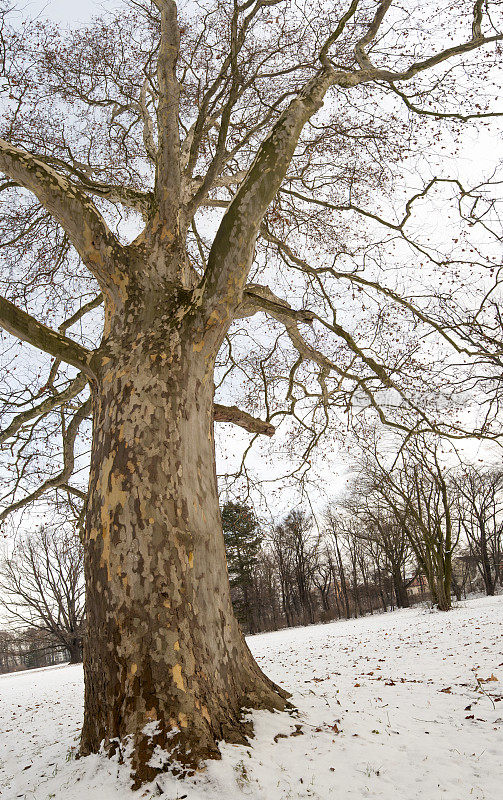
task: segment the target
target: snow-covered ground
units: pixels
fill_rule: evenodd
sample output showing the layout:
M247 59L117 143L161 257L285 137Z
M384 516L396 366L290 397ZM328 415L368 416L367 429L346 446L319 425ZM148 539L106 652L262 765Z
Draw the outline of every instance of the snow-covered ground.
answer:
M82 669L75 665L0 676L0 798L7 800L22 798L41 800L123 800L161 796L169 800L238 800L242 797L263 800L382 798L389 800L494 800L503 796L503 597L466 600L447 614L417 608L361 619L288 630L249 637L249 645L265 672L292 692L300 714L297 720L286 714L254 713L256 736L248 746L222 745L222 761L210 763L197 777L181 782L167 775L136 793L130 790L127 769L98 755L75 761L82 710Z

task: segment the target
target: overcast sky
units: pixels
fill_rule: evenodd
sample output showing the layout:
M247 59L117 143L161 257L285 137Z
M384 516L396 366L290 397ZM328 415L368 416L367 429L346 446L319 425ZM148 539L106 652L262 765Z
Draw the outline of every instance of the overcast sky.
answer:
M57 23L68 24L86 22L94 15L98 15L118 7L126 7L126 0L60 0L20 0L17 7L21 15L33 18L48 18ZM498 146L495 131L466 129L465 133L464 144L452 159L446 158L445 152L442 152L443 162L450 176L458 176L467 181L478 181L485 167L489 171L494 161L494 153ZM239 457L242 445L248 441L247 435L239 429L222 426L220 434L223 445L219 462L219 472L232 472L235 465L233 461ZM328 457L327 465L319 464L320 473L323 477L319 485L326 484L329 488L329 494L334 494L344 486L343 468L337 446L332 442L332 458ZM283 459L277 454L274 468L268 463L267 470L270 476L285 467ZM403 173L402 180L404 190L409 181L417 181L419 176ZM427 224L445 226L445 219L429 219ZM180 0L179 7L187 6L191 0Z
M24 10L25 15L32 17L39 16L50 18L56 22L77 22L86 20L95 14L98 15L104 11L121 4L121 0L78 0L78 2L74 2L67 0L28 0L25 4L20 6L20 10Z

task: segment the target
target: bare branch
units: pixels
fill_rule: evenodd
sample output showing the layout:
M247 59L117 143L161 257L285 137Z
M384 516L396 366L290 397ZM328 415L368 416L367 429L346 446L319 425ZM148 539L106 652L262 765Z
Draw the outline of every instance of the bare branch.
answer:
M83 261L104 287L110 286L110 273L113 257L123 250L90 199L82 192L38 157L10 144L0 138L0 170L24 187L35 194L41 205L49 211L64 229Z
M254 417L235 406L225 406L214 402L214 420L217 422L229 422L237 425L252 433L263 434L269 436L273 436L275 432L275 428L272 424Z
M23 425L39 416L44 415L59 407L63 406L78 395L85 387L88 381L87 377L81 371L71 382L67 388L60 392L47 398L39 404L28 410L17 415L3 431L0 431L0 445L17 433Z
M223 313L224 317L230 313L229 308L239 303L251 262L257 233L264 215L280 186L295 150L302 129L311 116L321 107L324 95L333 82L333 73L331 69L324 68L309 81L281 115L269 134L260 147L254 161L225 214L215 237L208 259L208 264L200 291L207 310L213 313L224 297L227 308Z
M154 138L154 132L153 121L148 110L147 103L147 93L149 82L147 78L144 79L140 96L139 107L144 126L143 131L143 139L146 151L150 159L155 163L157 158L158 153Z
M89 377L94 378L94 373L91 366L92 352L70 339L52 330L4 298L0 297L0 324L7 332L20 339L81 370Z
M63 334L77 322L81 320L84 315L97 308L102 304L104 299L101 293L81 306L77 311L63 322L58 328L59 332Z
M74 451L74 447L79 428L83 421L90 415L92 408L92 399L88 398L80 407L73 417L64 435L63 448L63 469L55 476L45 481L33 492L8 506L0 515L0 523L11 513L22 508L38 499L43 494L48 490L67 485L69 479L73 473L75 460Z
M73 162L66 161L54 155L37 156L42 161L48 165L71 175L73 180L71 185L85 193L100 197L110 202L119 204L137 211L146 219L150 216L154 198L154 192L140 190L131 186L100 182L92 178L93 171Z
M372 81L384 81L388 82L407 81L411 79L420 73L440 64L449 59L458 55L469 52L482 46L503 40L503 34L497 34L492 36L479 39L471 39L465 43L448 48L433 55L421 61L415 62L406 69L400 72L394 72L383 69L364 70L352 74L354 77L349 78L347 84L343 81L340 85L355 85Z
M159 87L159 95L157 111L158 133L159 137L157 159L156 187L155 191L161 222L171 226L175 225L178 217L181 181L180 164L180 141L178 117L178 111L180 88L176 73L176 66L179 50L180 36L177 18L177 8L174 0L153 0L161 14L161 34L157 66L157 75Z
M372 41L375 37L383 20L385 15L392 4L392 0L382 0L379 5L373 20L364 36L358 41L355 47L355 56L359 66L363 69L373 69L374 67L367 54L366 48Z
M413 103L407 95L399 90L391 81L389 86L395 94L401 99L409 110L416 114L442 119L455 119L464 122L471 120L492 118L503 116L503 112L483 112L471 114L465 114L450 112L435 111L419 107Z
M360 0L353 0L347 12L341 17L339 22L332 34L326 40L320 51L319 58L324 67L329 65L328 58L328 53L330 48L339 38L343 32L348 21L353 17L357 10Z

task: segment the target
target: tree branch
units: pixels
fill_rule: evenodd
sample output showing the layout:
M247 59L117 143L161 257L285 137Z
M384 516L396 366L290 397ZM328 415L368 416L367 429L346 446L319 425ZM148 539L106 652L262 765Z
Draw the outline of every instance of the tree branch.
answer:
M75 459L74 452L74 447L79 428L85 418L89 416L92 410L92 399L90 396L80 407L71 420L67 430L64 436L63 447L63 469L55 476L45 481L33 492L7 507L0 515L0 523L11 513L22 508L38 499L41 495L50 489L67 486L67 483L73 472Z
M320 352L305 340L298 328L298 322L310 324L316 321L344 341L351 352L368 367L383 387L394 389L407 406L418 414L429 430L437 432L441 435L442 431L412 399L402 389L391 376L384 365L365 353L352 336L334 321L332 325L315 313L307 310L295 311L283 300L275 296L268 287L252 285L244 293L244 303L239 307L237 316L249 316L259 311L264 311L283 325L292 344L299 354L302 360L309 360L319 365L324 371L332 372L356 384L366 396L371 406L375 409L383 424L400 430L409 431L407 426L387 418L367 385L367 379L343 369L336 363ZM457 427L449 435L453 438L465 438L474 434Z
M355 47L355 57L359 65L363 69L372 69L374 66L367 55L366 48L374 39L384 18L392 3L392 0L381 0L373 20L366 33L357 43Z
M298 269L318 278L319 272L325 272L337 279L345 280L373 290L389 298L409 311L414 316L422 322L430 326L458 352L473 356L475 352L461 346L447 330L440 323L424 312L410 300L376 281L369 280L356 273L339 271L332 267L323 267L318 269L310 265L294 253L290 246L269 231L263 226L261 230L261 236L267 241L276 245L279 252L286 256L285 262L295 264ZM400 231L404 223L397 224L389 223L373 214L353 206L342 206L338 207L322 201L315 201L326 206L346 210L350 209L369 217L387 226ZM299 321L312 321L318 317L310 311L294 313L299 314L304 313L311 316L310 320L299 319ZM412 202L416 198L411 198L407 204L407 213L404 219L408 219ZM429 185L433 185L434 178ZM424 196L424 192L417 196ZM405 241L409 241L405 236Z
M488 44L503 40L503 34L497 34L490 37L486 37L481 39L471 39L465 43L448 48L421 61L416 62L406 69L400 72L394 72L382 69L363 70L354 74L353 72L355 83L353 83L353 79L349 77L349 85L355 85L373 80L379 81L380 80L388 82L408 81L420 73L440 64L454 56L469 52L482 46ZM342 81L341 86L347 85Z
M265 213L281 184L295 150L302 129L311 116L321 107L325 93L333 82L333 69L323 67L303 88L281 115L260 147L254 161L222 219L209 254L207 268L200 289L202 301L207 311L218 314L215 307L224 299L225 309L218 315L224 318L230 315L241 299L241 295L252 260L256 236Z
M0 431L0 444L2 444L8 439L15 435L22 426L36 417L44 415L59 407L63 406L70 400L76 397L84 389L87 384L88 380L84 373L80 372L67 388L59 393L49 397L36 406L15 416L9 425L2 431Z
M252 433L263 434L269 436L273 436L275 432L275 428L272 424L254 417L235 406L224 406L214 402L214 420L218 422L229 422L237 425Z
M180 36L177 18L177 7L174 0L152 0L160 11L161 23L161 34L157 66L157 75L159 90L159 97L157 110L158 148L156 163L157 168L155 192L161 223L172 225L177 221L181 189L180 152L180 142L178 114L180 87L176 74L176 66L179 52Z
M138 104L143 123L143 141L148 156L153 163L155 163L158 155L157 149L154 138L154 130L153 121L148 110L147 103L147 92L149 84L148 78L145 78L141 90L139 104Z
M415 105L406 94L400 91L394 84L390 82L390 87L395 94L400 98L409 110L418 115L429 116L440 119L455 119L464 122L471 120L484 119L503 116L503 112L483 112L471 114L463 114L452 112L445 112L429 110Z
M154 197L153 192L141 190L130 186L107 183L96 181L91 177L93 170L89 170L83 165L73 162L71 163L53 155L37 156L42 161L51 167L59 168L77 180L70 185L81 191L107 200L112 203L117 203L137 211L145 218L149 217Z
M89 197L41 159L34 155L0 139L0 170L35 195L41 204L60 224L87 267L104 287L111 285L110 274L114 257L119 255L122 249Z
M204 277L199 289L201 301L207 317L214 324L225 323L239 303L252 260L256 236L265 212L283 181L303 127L322 104L325 93L332 84L346 89L372 81L396 82L408 80L423 71L435 66L452 57L502 39L503 33L484 38L480 32L481 7L479 2L475 3L472 37L466 42L441 51L421 61L417 61L401 72L377 68L369 60L365 48L374 39L391 4L391 0L381 0L364 36L357 43L355 53L360 66L358 70L334 70L330 64L327 52L335 34L340 35L347 21L356 11L355 2L351 5L333 35L328 38L320 52L323 65L319 72L311 78L283 112L260 147L254 161L224 215L211 248Z
M0 326L12 335L77 368L91 378L95 377L91 365L91 360L93 352L63 335L59 334L43 324L27 313L19 309L12 303L0 296Z

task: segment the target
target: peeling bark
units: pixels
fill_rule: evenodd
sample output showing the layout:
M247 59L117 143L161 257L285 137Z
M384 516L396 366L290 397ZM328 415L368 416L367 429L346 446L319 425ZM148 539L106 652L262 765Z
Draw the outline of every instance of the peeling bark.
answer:
M97 752L103 740L109 752L130 736L134 737L133 762L136 785L152 778L158 769L157 746L169 753L170 768L195 769L202 759L219 756L217 742L221 739L244 742L250 730L240 719L243 707L284 708L286 695L262 674L250 653L232 612L218 499L214 457L213 418L213 356L195 345L191 321L174 322L168 302L146 326L147 305L115 318L110 337L102 344L97 382L93 390L94 432L85 542L87 601L87 640L93 643L85 652L85 722L82 737L82 753Z

